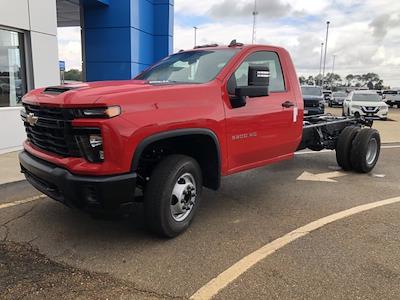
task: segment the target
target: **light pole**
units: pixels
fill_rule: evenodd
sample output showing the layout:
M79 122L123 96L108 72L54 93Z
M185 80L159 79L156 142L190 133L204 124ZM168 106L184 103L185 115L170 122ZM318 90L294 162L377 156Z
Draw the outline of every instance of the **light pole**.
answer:
M322 67L323 51L324 44L322 41L321 46L320 61L319 71L319 75L322 75ZM322 79L320 82L320 85L322 85Z
M256 21L258 13L257 8L257 0L255 0L254 3L254 9L252 14L253 16L253 24L252 39L252 43L253 45L256 41Z
M335 63L336 57L337 55L333 55L333 59L332 70L332 75L334 72L335 67Z
M197 31L199 28L195 26L193 27L194 29L194 47L198 46L197 45Z
M326 63L326 59L328 43L328 39L329 29L330 21L327 21L326 24L327 24L326 35L325 47L324 60L323 66L322 83L322 87L323 85L325 75Z
M331 90L333 87L333 76L335 67L335 63L336 55L333 55L332 71L331 73L332 79L331 86Z

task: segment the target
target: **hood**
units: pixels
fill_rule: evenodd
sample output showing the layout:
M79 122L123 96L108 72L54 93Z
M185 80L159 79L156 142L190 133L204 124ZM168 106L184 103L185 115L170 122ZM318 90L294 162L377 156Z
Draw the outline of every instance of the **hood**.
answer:
M379 102L363 101L353 101L352 100L351 105L355 105L369 107L386 106L388 105L384 102L383 101Z
M333 97L333 99L338 100L344 101L346 98L347 97L340 97L337 96Z
M318 96L312 95L303 95L303 99L306 100L323 100L324 96L323 98L323 95Z
M108 81L73 84L69 84L38 89L31 91L23 97L23 103L61 107L84 106L89 106L97 103L101 105L102 99L110 95L116 95L131 92L140 92L151 91L160 89L161 86L153 85L148 84L146 81L132 80L126 80L122 81Z

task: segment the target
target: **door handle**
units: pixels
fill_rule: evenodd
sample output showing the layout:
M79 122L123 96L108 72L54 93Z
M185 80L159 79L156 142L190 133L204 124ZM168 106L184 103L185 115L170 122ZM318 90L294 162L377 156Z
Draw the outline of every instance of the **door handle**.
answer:
M284 101L286 102L282 103L282 107L287 108L294 107L295 105L293 102L289 101Z

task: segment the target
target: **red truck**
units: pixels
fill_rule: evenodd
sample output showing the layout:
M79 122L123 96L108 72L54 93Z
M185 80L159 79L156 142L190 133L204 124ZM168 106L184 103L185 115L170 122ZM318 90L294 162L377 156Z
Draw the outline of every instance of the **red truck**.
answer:
M27 133L24 149L19 155L21 170L32 185L51 198L70 206L79 208L93 214L124 212L134 201L143 201L146 221L152 231L171 238L184 231L190 224L199 206L203 187L218 190L221 177L292 158L296 150L308 148L317 151L324 149L336 150L338 164L344 169L367 173L373 169L379 157L380 147L379 132L370 128L372 124L369 120L325 115L303 117L303 102L297 75L289 54L284 48L259 45L244 45L234 41L228 46L208 45L171 55L144 71L133 80L85 83L36 89L24 96L21 114Z

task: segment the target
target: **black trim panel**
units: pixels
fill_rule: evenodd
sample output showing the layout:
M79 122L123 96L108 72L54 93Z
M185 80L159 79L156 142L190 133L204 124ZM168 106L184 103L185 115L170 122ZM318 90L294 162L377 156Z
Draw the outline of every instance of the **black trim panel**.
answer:
M139 164L140 158L145 148L149 145L155 142L170 138L194 135L203 135L211 137L214 141L217 152L218 158L218 182L217 186L219 187L221 178L221 158L220 147L218 138L214 132L209 129L201 128L192 128L188 129L180 129L158 133L150 136L141 141L135 151L134 156L132 162L131 171L136 172Z
M54 165L37 158L25 151L19 153L19 159L21 167L21 172L25 174L26 179L37 189L48 196L66 205L75 207L92 212L114 212L120 209L124 204L133 202L134 198L135 186L137 174L131 173L121 175L99 176L88 176L74 175L67 170Z

